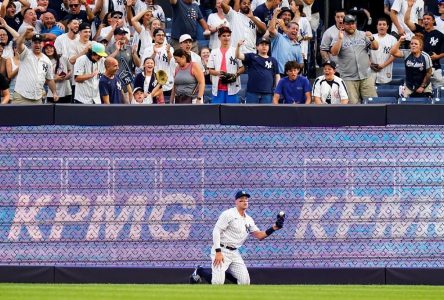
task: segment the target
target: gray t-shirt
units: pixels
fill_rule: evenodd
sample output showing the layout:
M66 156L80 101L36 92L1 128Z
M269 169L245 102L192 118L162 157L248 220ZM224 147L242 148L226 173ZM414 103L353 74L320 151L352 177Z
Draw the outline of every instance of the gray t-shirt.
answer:
M337 25L334 25L330 27L324 32L321 43L320 47L320 50L324 51L329 52L334 40L338 39L339 29L335 26ZM330 59L330 60L335 62L336 64L337 62L337 72L341 73L340 69L341 69L339 64L338 66L338 57L334 56L329 53Z
M344 36L341 48L338 55L338 63L341 67L341 78L344 80L362 80L368 78L370 74L369 50L371 43L366 37L363 31L356 30L352 36L344 32ZM333 43L337 41L338 37L336 37Z

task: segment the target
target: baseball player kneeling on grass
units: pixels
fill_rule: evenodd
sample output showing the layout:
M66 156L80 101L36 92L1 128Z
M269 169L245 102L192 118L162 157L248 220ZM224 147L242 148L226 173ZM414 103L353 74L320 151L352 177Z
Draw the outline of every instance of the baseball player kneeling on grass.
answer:
M239 249L247 238L250 233L258 239L262 240L271 235L273 232L282 228L284 223L284 213L280 212L274 225L265 231L260 231L253 220L246 212L250 195L244 191L238 191L235 196L235 202L236 206L223 212L218 219L213 231L213 245L211 253L212 263L212 284L224 284L226 271L234 276L237 280L237 284L250 284L250 279L248 271L244 262L240 254Z

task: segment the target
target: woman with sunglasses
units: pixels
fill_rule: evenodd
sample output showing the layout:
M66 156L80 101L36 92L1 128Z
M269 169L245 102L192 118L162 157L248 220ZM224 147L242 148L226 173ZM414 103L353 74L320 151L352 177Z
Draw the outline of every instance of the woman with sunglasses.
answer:
M66 26L68 20L73 19L78 19L83 21L81 22L91 23L94 19L94 15L93 11L85 1L86 0L70 0L68 4L69 10L68 14L66 15L62 21L62 23ZM85 10L81 10L82 6L85 7Z

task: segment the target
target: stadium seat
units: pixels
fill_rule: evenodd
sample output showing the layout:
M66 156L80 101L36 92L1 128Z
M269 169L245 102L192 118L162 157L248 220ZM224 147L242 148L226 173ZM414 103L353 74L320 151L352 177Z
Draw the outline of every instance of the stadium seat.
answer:
M434 98L433 100L433 104L435 104L439 105L444 104L444 97L440 97L442 98Z
M395 97L370 97L364 99L364 104L397 104L398 102L397 98Z
M430 98L426 97L409 97L407 98L400 98L399 101L400 104L432 104L433 102L434 101Z
M378 97L393 97L398 98L399 96L399 86L393 86L393 88L382 88L382 89L378 87L377 90Z
M404 76L405 74L405 67L404 65L398 66L400 65L395 65L393 66L392 75L395 76L400 76L400 75Z
M405 79L405 75L396 75L395 77L394 75L390 83L392 85L400 85L404 84Z
M378 84L377 83L376 88L379 92L379 90L388 89L398 89L399 87L399 85L394 85L390 83L386 84Z

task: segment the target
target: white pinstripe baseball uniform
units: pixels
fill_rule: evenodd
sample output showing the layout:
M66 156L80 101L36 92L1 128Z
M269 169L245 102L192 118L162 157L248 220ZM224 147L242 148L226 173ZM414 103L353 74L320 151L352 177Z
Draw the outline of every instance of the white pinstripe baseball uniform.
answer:
M162 70L166 72L168 77L168 82L162 86L164 92L169 91L172 89L174 81L174 77L176 65L173 56L168 62L168 54L166 50L166 44L156 50L156 55L154 56L155 66L154 71ZM142 56L142 64L147 57L151 57L154 52L154 47L146 48ZM174 50L171 46L170 51L172 57Z
M395 37L389 34L382 36L378 34L373 34L373 36L378 42L379 46L377 50L370 50L370 59L372 63L380 64L384 64L391 56L390 52L391 48L395 45L397 41ZM393 63L391 63L383 69L377 72L372 71L372 76L374 76L376 83L389 83L392 79Z
M242 246L244 242L248 237L250 233L260 231L250 216L246 214L243 217L239 212L236 207L223 211L218 219L213 231L213 245L211 254L212 262L215 260L215 249L220 248L224 258L223 264L215 267L212 263L212 284L223 284L225 280L225 271L230 272L237 280L239 284L250 284L250 279L249 274L238 248Z
M97 62L93 62L87 55L81 55L76 61L74 65L74 70L73 75L76 76L80 75L91 74L98 70L99 74L98 75L82 82L76 82L75 97L74 99L85 104L100 104L101 102L99 91L99 80L100 76L104 73L105 69L104 64L105 59L103 58L99 59Z

